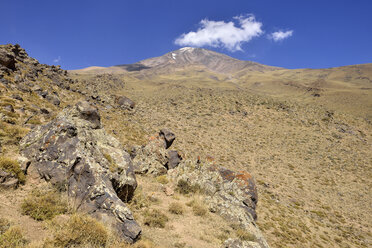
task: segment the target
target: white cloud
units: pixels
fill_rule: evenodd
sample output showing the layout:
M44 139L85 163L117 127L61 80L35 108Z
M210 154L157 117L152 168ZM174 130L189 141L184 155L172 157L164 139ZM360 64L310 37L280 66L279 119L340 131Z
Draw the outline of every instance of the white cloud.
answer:
M269 38L274 40L275 41L280 41L290 37L291 35L292 37L293 31L294 30L290 30L285 32L281 31L274 32L269 35Z
M58 58L54 59L53 62L56 63L60 62L61 61L61 57L59 55Z
M237 16L233 19L237 21L237 27L233 21L228 22L222 21L214 21L206 19L200 21L200 28L196 32L192 31L188 33L183 34L175 40L175 44L181 46L191 46L200 47L205 46L218 47L222 47L232 51L242 50L241 45L245 42L249 42L252 38L260 36L263 32L262 28L262 23L255 20L255 16L251 15L245 16Z

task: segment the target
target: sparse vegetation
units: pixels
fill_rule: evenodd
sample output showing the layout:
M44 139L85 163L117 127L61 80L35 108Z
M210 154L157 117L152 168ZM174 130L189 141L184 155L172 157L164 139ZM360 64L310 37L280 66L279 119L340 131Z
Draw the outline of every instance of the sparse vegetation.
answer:
M20 228L18 227L13 227L15 226L11 227L0 236L0 248L24 248L28 241L25 239L23 234Z
M24 200L21 206L22 212L23 214L31 216L33 219L41 221L42 220L49 220L60 214L67 213L67 203L61 199L61 195L55 191L51 190L33 190Z

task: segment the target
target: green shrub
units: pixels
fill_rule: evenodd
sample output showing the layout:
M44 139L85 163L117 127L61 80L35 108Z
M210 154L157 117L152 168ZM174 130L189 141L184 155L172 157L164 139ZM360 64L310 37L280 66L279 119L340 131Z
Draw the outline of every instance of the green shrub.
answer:
M14 175L19 181L19 183L24 184L25 182L25 176L23 172L20 167L19 163L16 161L6 157L0 157L0 168L7 172L8 172Z
M149 226L151 227L155 227L164 228L167 221L169 220L167 216L160 211L155 209L151 210L147 210L144 214L144 224Z
M109 236L108 232L102 223L91 217L84 215L78 214L74 214L64 223L55 231L54 237L50 240L46 241L46 244L53 247L105 247Z
M170 204L168 209L170 213L178 215L182 215L184 213L184 209L182 204L175 202Z
M39 221L42 220L49 220L60 214L67 213L67 203L61 199L61 195L54 191L48 190L50 191L42 190L44 191L38 190L33 190L29 195L29 196L25 198L21 206L22 212L23 214L31 216L34 219Z
M158 176L156 179L157 182L163 184L167 184L169 181L166 175L160 175L162 176Z
M0 248L20 248L25 247L26 243L27 245L27 241L24 237L21 230L17 227L10 227L9 229L0 236Z
M185 180L182 179L178 181L177 186L177 191L182 194L186 195L191 193L195 193L200 191L200 186L197 184L192 185L188 182Z

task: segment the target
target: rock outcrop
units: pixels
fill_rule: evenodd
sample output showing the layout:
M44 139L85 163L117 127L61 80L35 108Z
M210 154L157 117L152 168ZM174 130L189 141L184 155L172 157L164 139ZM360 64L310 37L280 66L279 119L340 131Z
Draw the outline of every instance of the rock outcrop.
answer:
M175 134L170 131L166 129L162 129L157 136L150 137L150 141L147 145L143 147L139 147L135 148L134 153L133 163L135 168L135 172L139 174L148 174L157 175L166 174L168 169L176 168L182 160L182 156L178 152L174 150L168 150L172 144L175 139Z
M258 247L265 248L269 247L261 232L255 223L257 217L255 209L258 200L256 187L253 178L248 172L244 171L235 172L214 164L207 161L200 161L196 162L191 160L184 160L179 164L177 168L168 171L168 176L178 182L181 180L188 183L190 186L200 188L205 197L204 200L208 204L210 212L216 212L227 220L237 224L242 228L253 235L255 240L253 243L257 246L241 246L244 247Z
M101 126L100 117L97 109L86 101L78 103L75 107L70 107L61 112L56 119L46 125L35 128L21 141L21 154L28 159L27 168L36 170L40 177L56 185L65 185L69 196L77 209L84 211L113 226L128 242L134 242L140 235L141 229L135 220L130 210L125 203L131 199L136 188L137 184L130 155L126 153L116 139L108 135Z
M162 129L157 136L151 137L148 144L135 150L133 161L136 173L144 173L153 175L166 174L177 184L181 182L188 187L200 189L204 196L204 200L209 207L210 211L219 214L227 220L238 225L252 235L254 241L247 241L236 239L230 239L225 242L225 247L246 247L269 248L268 244L255 223L257 216L255 209L258 201L258 196L257 191L253 177L247 171L242 171L236 172L217 165L210 159L203 160L199 158L198 160L182 159L181 155L176 151L168 149L175 140L175 136L170 130ZM164 190L167 195L172 195L171 189L165 188Z

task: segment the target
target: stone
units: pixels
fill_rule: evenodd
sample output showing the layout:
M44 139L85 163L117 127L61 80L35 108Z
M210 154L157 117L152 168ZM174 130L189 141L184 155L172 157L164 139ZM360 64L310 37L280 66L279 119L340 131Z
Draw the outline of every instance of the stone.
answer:
M10 104L6 104L8 105L3 106L3 109L9 112L15 113L13 112L15 112L14 107Z
M8 172L4 171L0 169L0 188L16 188L18 186L19 182L19 180L12 174Z
M97 108L86 101L82 101L78 103L77 103L76 107L78 111L81 118L90 122L92 128L96 129L101 127L100 120L100 116Z
M135 220L130 210L126 204L133 196L137 183L129 154L125 152L118 140L108 134L101 126L99 113L96 107L86 102L80 102L74 106L66 108L52 121L45 125L36 127L21 140L20 144L22 156L26 158L29 162L23 162L25 170L36 170L40 178L44 179L55 185L66 185L68 196L76 209L86 212L110 225L118 231L125 240L132 243L138 239L141 233L141 228Z
M12 98L20 101L23 101L23 99L20 95L14 94L16 95L12 95Z
M160 130L159 136L163 138L165 142L165 149L167 149L171 146L174 141L176 137L174 133L167 129L164 129Z
M168 160L165 166L168 170L171 169L173 169L178 166L179 163L181 162L182 158L178 151L174 150L168 150L168 154L167 156Z
M247 241L243 241L239 239L234 239L230 238L228 239L227 239L221 247L222 248L260 248L261 246L254 242Z
M5 49L0 49L0 64L5 67L9 69L13 70L17 69L15 67L16 62L14 54L10 52Z
M115 103L121 108L128 110L130 110L134 109L135 105L135 102L128 98L129 97L124 96L120 96L115 99Z
M164 192L166 196L170 196L174 195L174 189L168 186L165 186L163 189Z
M60 104L60 101L58 97L55 95L47 95L46 98L48 101L57 106L61 105Z

